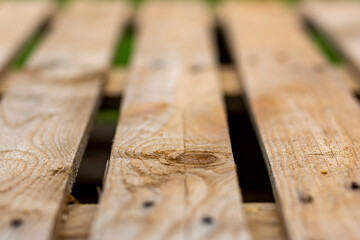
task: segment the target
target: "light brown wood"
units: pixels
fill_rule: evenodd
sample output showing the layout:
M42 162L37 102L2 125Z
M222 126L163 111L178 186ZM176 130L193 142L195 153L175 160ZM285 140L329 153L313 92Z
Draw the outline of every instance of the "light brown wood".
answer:
M206 5L198 1L189 2L148 2L140 11L138 24L139 30L139 39L125 94L106 178L105 187L90 235L90 239L129 239L248 239L249 235L246 228L241 208L241 198L230 143L225 113L217 77L211 34L212 20Z
M242 96L242 88L234 67L230 66L223 66L219 68L219 73L220 85L222 86L223 94L228 97Z
M303 16L329 37L329 38L350 62L357 71L358 74L360 74L360 3L357 1L348 1L309 1L304 3L301 8L301 12ZM360 80L360 75L356 76Z
M126 80L127 80L128 76L128 69L119 68L118 69L114 69L109 72L108 75L104 90L104 94L109 97L119 97L122 95Z
M238 97L242 96L242 89L240 80L236 73L235 68L229 65L225 65L218 68L220 84L222 87L223 95L227 97ZM103 94L107 97L121 97L122 95L125 83L128 76L128 69L124 68L116 68L111 70L106 76L107 76ZM337 67L333 69L339 76L337 79L347 86L348 86L350 91L360 95L360 84L348 70L344 67ZM0 94L3 94L6 90L10 80L12 78L8 76L4 76L2 81L0 83Z
M25 74L15 75L0 104L0 182L0 239L35 239L40 240L51 239L56 232L57 223L62 209L64 195L68 193L71 187L79 165L89 134L89 129L100 99L103 82L99 76L82 76L69 82L63 81L58 74L56 80L38 68L34 69L28 66ZM120 22L125 21L120 15L108 19L107 15L120 13L123 5L119 3L103 1L100 3L91 2L71 3L67 12L56 19L57 23L39 50L42 54L37 55L35 63L40 62L46 65L54 59L64 62L72 49L67 46L73 46L72 41L76 41L76 45L99 44L98 49L88 49L82 48L83 52L69 63L78 66L76 60L81 63L91 55L93 50L101 55L102 60L91 66L96 69L107 64L112 58L112 44L118 36ZM84 20L90 16L98 16L97 23L89 27ZM59 33L67 32L67 25L75 35L69 38ZM107 37L102 39L91 38L95 33ZM78 12L79 6L87 11ZM71 73L75 68L69 67ZM67 67L61 70L66 73ZM58 56L59 51L64 55ZM105 54L101 52L103 47ZM98 6L101 10L99 15Z
M273 203L244 203L243 205L244 211L246 218L253 240L283 240L287 239L282 222L281 222L279 213L275 204Z
M278 2L262 2L244 3L228 2L220 11L220 17L226 29L242 80L248 102L270 172L272 182L290 239L359 239L360 204L359 200L360 178L359 160L360 134L360 109L359 104L342 83L336 80L336 76L324 58L303 32L301 24L290 9Z
M241 96L242 89L234 68L229 65L219 67L219 73L220 85L222 86L223 94L228 97ZM128 69L120 68L118 69L114 69L110 71L108 75L108 79L105 85L104 95L111 97L118 97L122 94L125 82L128 76ZM354 86L352 85L355 89L355 83Z
M73 81L74 78L84 78L100 72L104 74L109 70L114 52L114 48L119 37L118 32L113 29L123 29L129 18L130 11L128 5L123 1L92 1L77 1L68 9L64 9L62 21L54 21L53 27L57 31L51 33L46 40L36 52L28 64L28 67L32 69L41 70L44 75L56 81ZM101 29L101 34L94 30ZM103 27L110 23L110 27ZM61 47L57 45L62 41Z
M244 211L249 227L249 228L254 240L282 240L286 239L282 225L279 219L278 212L274 203L244 203L243 206ZM75 204L73 205L69 205L66 210L62 219L63 223L60 230L59 239L64 240L85 240L87 239L94 216L97 209L97 204Z
M62 240L84 240L88 239L90 229L95 213L97 209L97 204L75 204L67 206L62 217L62 222L58 237L57 239Z
M53 4L49 1L1 1L0 6L0 73L2 73L26 42L45 22L53 12Z

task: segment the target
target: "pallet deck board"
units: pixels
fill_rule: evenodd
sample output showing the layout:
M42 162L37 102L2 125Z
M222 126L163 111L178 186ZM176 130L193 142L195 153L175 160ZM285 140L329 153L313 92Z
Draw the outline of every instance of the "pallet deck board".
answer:
M356 70L359 75L360 73L360 3L356 1L332 1L328 2L314 1L304 3L299 10L305 18L326 35L342 54L346 57Z
M63 205L63 197L68 194L75 177L87 140L90 128L100 101L103 83L102 76L96 74L79 78L63 80L59 75L53 76L34 66L38 63L47 63L54 59L64 61L71 52L72 41L76 40L76 44L91 47L90 43L99 45L95 52L101 55L91 67L97 70L111 61L113 51L112 44L121 30L120 26L124 19L119 15L110 18L106 16L121 11L123 5L105 2L100 4L93 2L76 2L69 5L66 14L59 14L56 19L57 23L44 41L35 60L30 59L31 66L27 65L25 73L16 74L10 82L10 85L0 103L0 133L2 137L0 141L0 171L1 175L0 200L1 217L0 222L0 239L36 239L40 240L51 239L56 232L57 225ZM75 67L80 66L86 60L93 49L82 48L83 54L79 53L71 62ZM99 17L90 29L83 21L85 15L89 14ZM68 31L73 33L80 32L84 35L68 38L61 34ZM74 67L66 65L62 70L68 78L67 70L73 73ZM79 6L87 8L87 12L78 12ZM95 33L103 37L88 40ZM65 55L58 55L60 52Z
M46 21L52 15L54 8L50 1L37 1L33 2L25 1L2 1L0 4L0 70L1 74L11 62L26 42Z
M56 28L56 32L52 32L41 45L33 55L26 67L35 70L42 71L42 73L55 81L61 79L61 81L71 81L75 78L81 78L100 73L106 74L110 66L118 38L118 29L124 29L127 22L130 16L130 10L128 5L121 1L92 1L75 1L70 8L65 8L62 13L63 18L59 21L54 21L52 28Z
M105 182L105 187L89 239L117 239L119 235L126 239L220 239L224 237L230 239L248 239L248 234L241 209L241 198L229 138L225 112L217 79L215 60L210 34L212 19L206 6L199 2L152 2L142 8L138 17L139 40L125 91L125 98L121 108L121 112Z
M357 223L360 219L358 186L360 182L359 154L360 124L360 107L356 100L337 79L325 59L310 41L303 30L300 22L289 8L279 3L272 2L262 3L229 3L222 6L219 14L232 48L236 60L237 68L240 73L249 107L268 167L274 190L290 239L359 239L360 233Z

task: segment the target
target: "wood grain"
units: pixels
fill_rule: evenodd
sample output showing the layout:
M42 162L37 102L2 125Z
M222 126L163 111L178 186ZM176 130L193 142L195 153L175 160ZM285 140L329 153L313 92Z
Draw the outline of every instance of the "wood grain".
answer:
M149 2L140 11L138 19L139 39L125 94L106 178L105 187L90 235L90 239L131 239L249 239L241 208L241 200L228 132L226 117L217 78L213 48L210 35L213 22L205 5L200 2L163 2Z
M64 194L68 192L75 176L84 149L87 141L89 130L89 120L93 118L97 107L102 85L99 77L91 80L75 82L71 84L51 84L37 76L28 74L14 77L10 87L4 96L0 105L0 133L2 137L0 141L1 162L0 169L0 207L1 211L0 228L0 239L49 239L52 235L62 203Z
M0 73L2 73L26 42L45 22L53 12L53 6L50 1L1 1L0 6Z
M359 239L360 204L359 200L360 178L359 160L360 134L360 107L356 100L338 80L324 58L303 32L301 24L293 13L285 6L275 2L257 3L242 3L228 2L219 12L237 62L237 68L240 73L248 102L268 166L272 182L290 239Z
M302 15L324 33L344 56L348 59L358 73L357 77L360 78L360 7L360 3L356 1L307 1L300 8Z
M97 49L90 48L82 54L78 52L77 57L69 63L75 66L81 65L93 52L100 53L99 60L91 66L95 69L104 66L111 60L112 54L111 46L120 30L120 22L124 21L122 16L107 18L108 14L119 12L123 5L105 2L100 3L90 2L75 2L70 5L66 13L60 14L56 20L57 23L40 48L40 54L36 55L36 60L30 60L33 64L27 67L26 74L15 75L0 104L0 182L0 239L34 239L41 240L50 239L55 234L59 216L62 208L64 195L70 190L86 145L90 126L95 114L101 95L103 82L99 75L89 76L82 76L71 81L61 81L61 75L56 75L58 82L41 69L31 67L40 62L46 65L54 59L64 62L68 59L61 57L70 55L72 50L69 46L73 46L72 40L80 46L95 42L99 45ZM84 15L97 16L97 22L90 29L86 24ZM80 32L84 35L69 38L61 33L67 32L66 28L70 28L73 33ZM94 40L90 38L94 33L107 37ZM67 66L61 70L67 75ZM78 12L79 6L87 11ZM98 16L98 6L102 13ZM69 67L70 72L77 68ZM63 55L59 57L60 51Z

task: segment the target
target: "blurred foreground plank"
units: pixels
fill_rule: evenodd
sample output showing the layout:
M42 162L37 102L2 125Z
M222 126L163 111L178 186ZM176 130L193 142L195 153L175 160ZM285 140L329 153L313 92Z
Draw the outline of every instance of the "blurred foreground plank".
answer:
M274 203L243 203L243 209L253 240L285 240L286 238L282 224L279 218L278 212ZM97 204L72 204L74 205L69 205L62 219L62 224L59 233L59 240L84 240L88 239L90 228L97 208Z

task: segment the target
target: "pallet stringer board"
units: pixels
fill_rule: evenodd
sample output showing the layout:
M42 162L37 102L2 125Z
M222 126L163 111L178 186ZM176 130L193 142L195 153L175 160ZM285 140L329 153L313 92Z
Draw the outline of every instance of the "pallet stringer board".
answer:
M282 223L280 220L276 205L273 203L268 203L243 203L243 209L253 240L285 240L287 239L285 235ZM63 219L63 223L59 232L59 240L87 240L92 222L98 206L98 204L70 204L64 212Z

